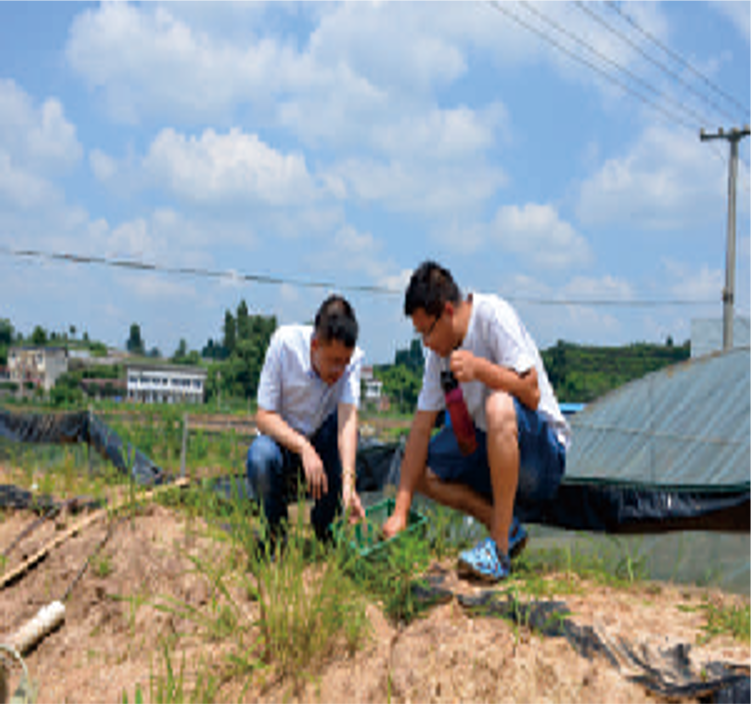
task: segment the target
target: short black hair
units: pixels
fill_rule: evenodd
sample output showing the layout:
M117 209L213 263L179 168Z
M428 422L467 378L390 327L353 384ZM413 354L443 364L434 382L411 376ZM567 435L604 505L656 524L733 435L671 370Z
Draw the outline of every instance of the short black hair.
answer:
M339 341L347 348L354 348L357 340L359 328L352 305L340 295L330 295L321 305L316 315L314 325L316 338L324 342Z
M439 317L443 312L444 307L447 302L458 304L461 299L461 293L449 270L430 260L424 262L413 272L405 294L404 307L404 315L410 317L417 309L422 308L429 315Z

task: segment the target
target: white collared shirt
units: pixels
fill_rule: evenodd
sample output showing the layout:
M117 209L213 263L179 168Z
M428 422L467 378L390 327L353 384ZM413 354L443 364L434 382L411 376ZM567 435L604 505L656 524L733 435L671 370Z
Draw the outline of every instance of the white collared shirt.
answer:
M272 336L266 355L260 379L257 400L259 408L277 413L294 429L310 439L341 402L359 407L361 369L364 353L360 348L356 347L342 377L331 386L323 382L311 365L311 344L314 333L313 325L289 325L279 327Z

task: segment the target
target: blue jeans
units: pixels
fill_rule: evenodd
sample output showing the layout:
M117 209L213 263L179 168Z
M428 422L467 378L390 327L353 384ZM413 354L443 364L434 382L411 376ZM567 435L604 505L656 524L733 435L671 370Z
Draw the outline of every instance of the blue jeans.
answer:
M549 499L555 495L565 471L565 451L545 419L538 413L529 409L514 398L517 421L520 463L516 502L522 506L530 506ZM476 429L478 446L473 454L466 456L461 453L451 427L445 427L430 440L427 465L442 481L460 483L468 486L492 502L492 488L487 453L487 440L485 431Z
M259 435L250 446L247 457L247 475L250 484L259 498L272 535L278 535L283 528L282 523L288 519L288 504L296 499L298 482L306 483L300 456L279 444L268 436ZM322 460L328 483L328 492L315 502L311 515L311 521L317 537L322 540L330 539L331 523L341 511L342 469L338 446L338 419L336 410L326 420L313 436L311 443Z

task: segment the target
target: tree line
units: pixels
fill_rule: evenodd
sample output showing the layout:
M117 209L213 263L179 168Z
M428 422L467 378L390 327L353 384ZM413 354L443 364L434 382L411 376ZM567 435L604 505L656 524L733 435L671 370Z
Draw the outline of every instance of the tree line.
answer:
M690 358L690 341L677 346L669 336L664 344L642 343L605 347L575 344L560 340L554 345L540 352L558 400L567 402L587 403L624 384L668 365ZM207 367L205 400L229 402L233 400L245 402L255 398L266 351L277 324L276 316L250 315L246 300L241 300L236 309L225 311L220 339L209 338L201 351L189 349L183 338L172 355L164 361L175 363ZM396 351L393 363L374 365L374 376L383 382L384 393L398 412L409 413L415 408L421 385L424 365L423 348L419 339L414 339L407 348ZM75 325L63 333L49 332L37 325L27 339L8 320L0 318L0 366L6 366L8 347L19 344L88 347L94 356L106 353L106 346L99 342L91 341L86 333L77 340ZM124 374L124 368L96 366L92 368L73 370L58 381L59 391L52 396L62 403L70 403L81 397L80 380L88 378L116 378ZM130 354L156 359L163 358L156 347L148 350L138 323L132 323L125 345ZM113 388L108 392L113 395L121 392Z

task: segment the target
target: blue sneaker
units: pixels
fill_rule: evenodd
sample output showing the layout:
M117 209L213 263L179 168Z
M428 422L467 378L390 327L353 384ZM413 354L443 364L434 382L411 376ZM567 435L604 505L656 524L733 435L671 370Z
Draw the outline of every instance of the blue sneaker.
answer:
M510 570L510 561L507 555L499 552L495 542L492 538L488 537L474 548L460 554L458 560L458 569L460 574L472 576L488 582L497 582L508 577Z
M525 547L529 537L526 529L519 521L516 517L514 517L509 532L509 555L511 559L513 559L519 556Z

